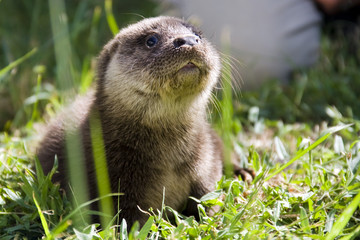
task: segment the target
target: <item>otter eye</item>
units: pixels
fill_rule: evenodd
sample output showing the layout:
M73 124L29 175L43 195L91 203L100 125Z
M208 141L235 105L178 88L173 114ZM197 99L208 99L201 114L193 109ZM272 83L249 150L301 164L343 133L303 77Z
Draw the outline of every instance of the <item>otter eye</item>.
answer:
M150 48L155 46L158 42L158 38L157 37L153 35L154 36L150 36L146 41L146 46Z

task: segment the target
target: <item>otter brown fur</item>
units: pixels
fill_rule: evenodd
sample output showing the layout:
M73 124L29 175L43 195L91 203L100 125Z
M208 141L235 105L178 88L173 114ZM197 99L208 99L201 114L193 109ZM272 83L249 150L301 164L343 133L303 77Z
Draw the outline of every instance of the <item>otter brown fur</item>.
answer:
M52 121L45 136L38 147L37 155L46 173L51 170L56 154L59 162L58 172L54 177L54 181L60 182L65 188L68 180L66 162L66 136L79 132L81 137L81 147L79 156L84 156L86 163L86 172L91 198L95 198L97 194L89 122L89 118L97 113L100 117L111 188L111 192L118 192L120 183L120 192L125 194L120 197L120 217L125 218L130 226L136 220L143 224L148 217L137 208L145 209L161 209L164 186L165 188L165 204L179 211L185 206L190 196L199 197L215 189L216 181L221 179L223 166L221 141L207 122L206 109L212 91L218 80L220 69L220 60L217 52L205 38L193 27L182 20L171 17L157 17L142 20L121 30L103 49L98 59L96 90L75 101L73 105L60 116ZM185 210L187 214L195 214L196 206L190 204Z

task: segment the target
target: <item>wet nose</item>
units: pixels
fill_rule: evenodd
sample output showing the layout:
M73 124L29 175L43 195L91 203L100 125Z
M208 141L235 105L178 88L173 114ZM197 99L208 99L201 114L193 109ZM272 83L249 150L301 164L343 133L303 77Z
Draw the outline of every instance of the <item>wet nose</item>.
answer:
M178 48L184 45L194 46L195 45L199 43L200 39L198 36L192 35L187 35L189 36L185 36L177 38L173 41L175 48Z

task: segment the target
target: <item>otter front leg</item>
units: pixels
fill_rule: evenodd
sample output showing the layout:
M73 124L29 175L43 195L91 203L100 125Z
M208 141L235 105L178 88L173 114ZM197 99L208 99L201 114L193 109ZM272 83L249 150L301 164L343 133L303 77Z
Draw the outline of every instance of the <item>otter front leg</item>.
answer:
M255 171L251 169L247 168L242 168L234 164L233 166L233 170L235 177L239 176L241 177L243 181L245 181L249 183L255 178ZM199 221L198 202L190 198L189 197L185 208L182 212L184 215L189 216L194 216ZM205 195L206 194L216 189L209 189L205 187L202 183L197 183L192 185L190 195L192 197L199 199ZM214 206L210 209L206 209L210 215L212 215L216 212L219 211L219 206Z
M181 212L186 216L194 216L197 221L201 220L200 219L198 209L198 207L197 207L199 203L192 199L191 197L198 199L199 199L206 194L212 191L210 190L205 188L201 183L197 183L192 186L190 195L189 196L185 209Z

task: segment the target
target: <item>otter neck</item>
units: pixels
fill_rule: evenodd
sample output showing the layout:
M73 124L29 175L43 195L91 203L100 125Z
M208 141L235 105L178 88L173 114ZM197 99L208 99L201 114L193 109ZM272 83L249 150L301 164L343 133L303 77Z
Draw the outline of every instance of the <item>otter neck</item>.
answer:
M176 127L186 125L200 124L206 121L206 109L208 98L207 100L206 94L201 94L184 98L179 100L170 99L166 100L158 98L154 98L142 99L135 96L124 98L117 98L109 97L102 92L99 88L96 94L95 106L98 110L103 118L116 125L122 123L132 125L130 124L135 124L139 126L143 126L156 129Z
M162 129L166 129L190 127L190 128L195 125L203 124L206 120L206 107L195 104L195 103L189 106L183 106L179 109L174 108L167 111L164 109L159 110L155 110L156 106L150 107L142 107L138 106L133 109L128 109L125 107L118 107L122 110L120 112L116 112L112 109L108 109L108 105L96 105L96 110L99 111L101 117L103 121L111 123L114 126L125 126L123 125L132 126L142 127L158 131Z

